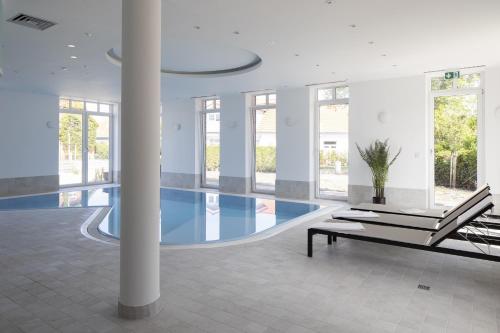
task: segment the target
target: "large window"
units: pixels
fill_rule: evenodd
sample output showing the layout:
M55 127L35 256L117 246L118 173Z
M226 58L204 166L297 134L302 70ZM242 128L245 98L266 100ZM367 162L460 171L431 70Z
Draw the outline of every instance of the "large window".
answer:
M431 205L438 206L453 206L468 196L477 188L478 183L482 182L482 145L482 106L483 102L482 87L482 78L480 73L474 72L463 73L454 72L449 74L441 73L430 78L432 122L431 140L433 155L431 160L430 173Z
M326 198L344 197L347 196L348 186L348 124L349 102L349 87L345 86L338 87L316 88L316 138L317 152L316 193L317 197Z
M220 99L216 98L211 98L202 100L201 124L202 138L202 186L215 188L219 186L220 165Z
M111 165L111 133L113 104L60 98L59 127L59 181L61 186L104 183L112 182Z
M253 167L252 188L253 192L272 193L275 191L276 171L276 93L265 93L252 96L253 142Z

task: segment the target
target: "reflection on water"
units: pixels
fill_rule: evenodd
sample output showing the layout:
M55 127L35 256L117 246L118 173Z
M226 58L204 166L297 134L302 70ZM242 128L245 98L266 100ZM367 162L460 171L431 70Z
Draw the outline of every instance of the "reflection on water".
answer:
M161 217L160 230L161 244L193 244L240 239L268 229L310 212L319 209L317 205L304 204L254 198L199 192L165 189L161 189ZM112 206L111 211L99 226L99 230L103 233L118 239L120 232L120 189L115 187L79 191L72 191L55 194L41 195L0 200L0 210L81 207Z

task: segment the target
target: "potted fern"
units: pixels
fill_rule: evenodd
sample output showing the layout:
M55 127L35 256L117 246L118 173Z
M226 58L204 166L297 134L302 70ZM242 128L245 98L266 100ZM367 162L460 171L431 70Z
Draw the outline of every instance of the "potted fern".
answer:
M356 143L357 148L362 158L368 165L372 173L372 179L375 195L373 198L373 203L380 204L386 204L385 195L385 185L388 179L388 174L389 168L395 161L401 152L401 147L397 154L390 161L389 154L390 148L388 144L388 138L384 141L376 140L367 148L363 149Z

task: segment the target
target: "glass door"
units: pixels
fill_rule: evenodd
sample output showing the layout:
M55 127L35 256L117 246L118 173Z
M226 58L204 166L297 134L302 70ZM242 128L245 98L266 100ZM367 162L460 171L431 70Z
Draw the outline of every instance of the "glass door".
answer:
M253 152L252 175L252 191L259 193L269 193L271 194L275 192L276 174L276 129L276 93L271 92L254 95L252 99L252 148Z
M106 183L112 182L111 167L111 133L111 123L112 105L99 103L65 99L60 99L59 128L59 181L61 187Z
M92 114L87 114L87 144L86 148L87 166L87 183L91 184L111 182L110 171L110 120L109 116L104 116Z
M82 158L83 154L83 114L69 113L64 112L59 114L59 181L61 186L78 185L83 184L83 162Z
M321 105L319 108L319 168L319 180L318 185L319 197L333 197L346 195L348 191L348 114L349 104L339 104L337 105Z
M349 106L349 87L345 86L322 88L317 89L316 98L316 114L315 127L316 135L315 139L316 165L316 195L318 198L331 199L346 199L348 192L348 174Z
M213 188L219 188L220 162L220 99L216 98L203 100L203 108L201 114L201 118L202 162L201 168L202 172L202 187Z
M469 196L471 192L475 191L482 180L482 113L482 92L479 72L464 75L451 81L440 78L433 79L432 84L433 138L431 176L431 206L454 206Z
M258 109L254 111L254 120L255 136L253 145L254 151L254 163L253 167L254 171L253 184L253 192L268 193L274 193L275 189L276 175L276 108L270 109Z

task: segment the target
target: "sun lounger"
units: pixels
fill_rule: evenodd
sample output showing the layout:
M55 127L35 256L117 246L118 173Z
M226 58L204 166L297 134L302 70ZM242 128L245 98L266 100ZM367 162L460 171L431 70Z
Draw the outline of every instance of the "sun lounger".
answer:
M453 221L459 216L470 210L484 199L490 195L488 186L484 186L458 205L446 212L442 218L428 217L417 215L409 215L391 212L380 211L374 210L380 217L362 218L349 218L337 218L340 220L392 226L411 229L434 231L439 230ZM359 210L356 208L350 208L354 210ZM383 210L384 208L379 209Z
M495 256L481 251L475 252L439 246L445 239L456 239L452 237L459 230L468 226L475 219L493 208L491 196L487 196L477 204L436 232L404 228L385 225L381 225L366 223L361 223L364 230L341 230L329 227L329 222L321 222L308 229L308 256L312 258L313 252L313 236L317 234L322 234L328 236L328 243L330 244L337 239L337 237L353 239L390 245L455 255L494 261L500 261L500 256ZM337 222L344 222L341 220L334 220Z
M468 205L472 202L479 202L490 193L490 188L487 184L482 186L453 208L447 210L443 209L426 209L418 212L410 213L411 209L399 207L394 205L385 205L368 203L364 203L351 207L352 210L370 211L389 214L413 216L442 219L464 206Z

